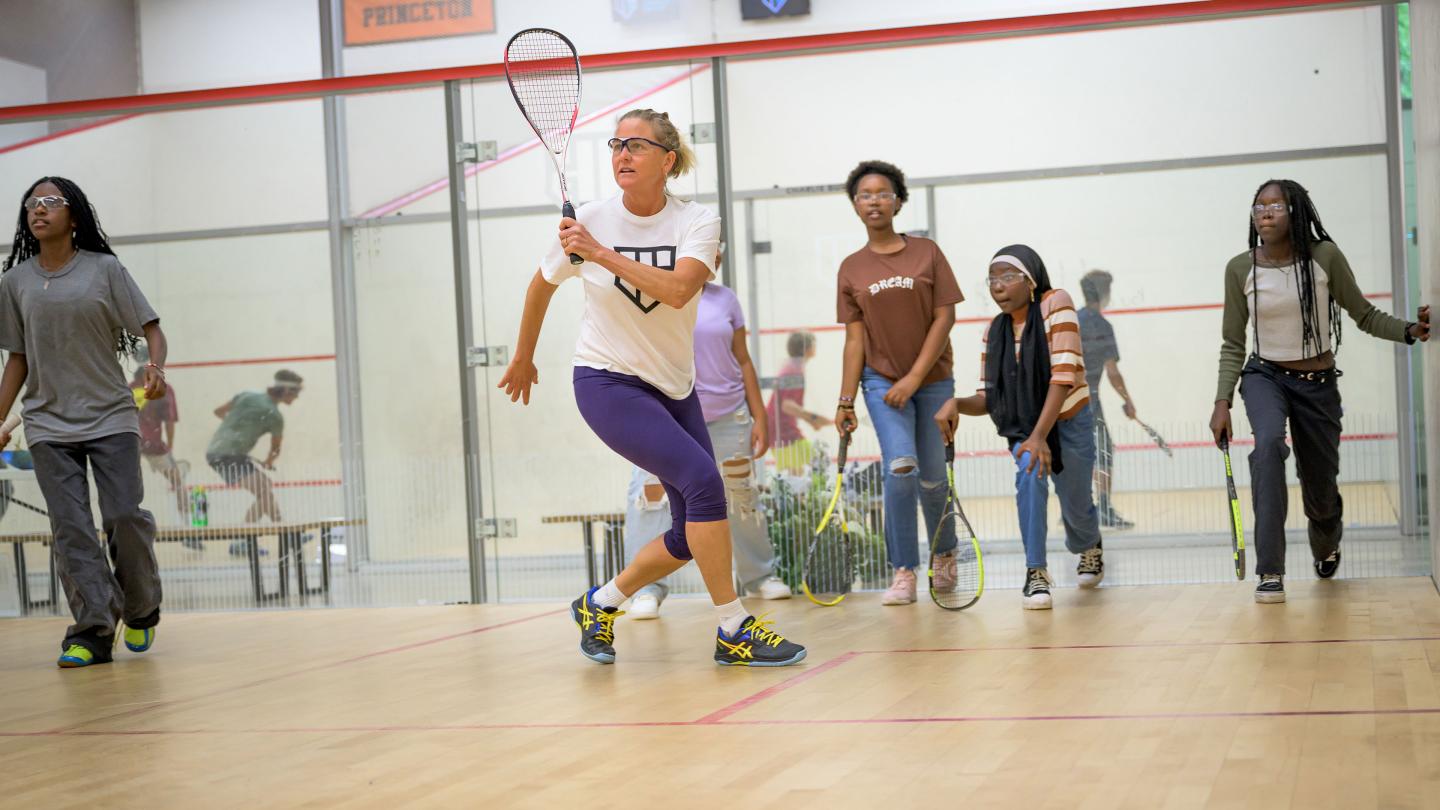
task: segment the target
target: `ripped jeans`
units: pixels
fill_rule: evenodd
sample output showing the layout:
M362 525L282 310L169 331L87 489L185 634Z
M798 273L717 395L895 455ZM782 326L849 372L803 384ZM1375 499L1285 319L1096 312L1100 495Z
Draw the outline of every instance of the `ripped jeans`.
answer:
M767 521L760 510L758 484L751 455L750 440L753 421L746 406L742 404L735 412L706 423L724 485L732 538L732 551L736 576L746 589L754 588L775 572L775 552L769 537ZM641 548L671 527L668 501L655 476L635 466L628 488L624 537L627 564ZM663 580L657 584L669 591Z
M861 380L865 404L880 441L884 474L884 534L891 567L915 570L920 566L919 546L933 537L942 516L947 498L943 439L933 417L954 394L954 379L949 377L920 387L902 408L894 408L883 401L893 382L866 365ZM952 525L939 540L935 552L944 553L956 547L957 537ZM917 498L924 515L927 531L923 542L919 535L916 506Z

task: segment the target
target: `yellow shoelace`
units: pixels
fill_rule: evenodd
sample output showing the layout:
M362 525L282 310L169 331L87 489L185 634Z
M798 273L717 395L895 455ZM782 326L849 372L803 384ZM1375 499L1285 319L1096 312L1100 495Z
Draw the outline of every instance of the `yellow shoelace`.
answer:
M753 639L761 643L766 643L773 647L784 641L784 637L772 629L773 620L767 618L768 613L753 620L748 629Z

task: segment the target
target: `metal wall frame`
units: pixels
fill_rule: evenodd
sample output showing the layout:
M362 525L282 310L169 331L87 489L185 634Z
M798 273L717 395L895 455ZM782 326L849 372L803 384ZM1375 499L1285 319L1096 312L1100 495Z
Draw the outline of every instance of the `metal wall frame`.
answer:
M499 81L495 72L473 68L414 72L413 80L392 87L375 85L376 77L352 77L353 86L315 91L302 82L275 85L273 96L216 91L213 100L189 100L202 94L166 94L149 99L112 100L111 111L159 111L315 97L323 99L328 193L327 220L257 226L129 235L112 238L112 244L125 245L325 230L329 232L344 500L350 517L365 517L364 449L352 239L354 228L447 221L451 222L465 459L471 601L487 599L485 549L479 526L483 516L480 431L475 380L466 355L474 336L468 225L471 220L553 212L551 205L469 210L466 203L464 163L455 150L463 138L461 84L467 81ZM348 93L443 85L446 101L450 212L361 220L348 216L348 168L342 96ZM1212 15L1233 18L1248 14L1291 13L1349 7L1382 6L1386 103L1386 142L1341 147L1062 167L1049 169L911 178L912 185L926 188L933 237L936 214L933 200L935 187L1381 154L1388 158L1394 311L1403 317L1409 312L1404 239L1403 181L1394 0L1361 0L1350 3L1296 3L1289 9ZM870 41L857 36L853 44L699 57L674 49L675 59L653 58L642 65L687 64L702 57L711 60L717 140L717 195L700 195L702 201L719 203L725 235L733 240L733 203L743 201L749 301L752 319L758 306L755 200L835 193L839 185L733 190L731 176L727 61L944 43L1007 36L1045 35L1073 30L1103 30L1136 23L1121 22L993 34L946 36L914 41ZM1407 535L1418 531L1414 412L1408 347L1399 346L1395 355L1401 491L1401 529ZM343 77L340 0L319 0L322 67L327 79ZM72 112L3 116L6 122L96 115L101 102L83 102ZM586 70L622 70L642 66L618 59ZM760 363L759 329L751 330L752 355ZM727 260L723 270L725 283L734 283L734 264ZM362 533L356 553L348 555L353 564L365 558ZM1191 22L1195 17L1152 20L1156 24Z

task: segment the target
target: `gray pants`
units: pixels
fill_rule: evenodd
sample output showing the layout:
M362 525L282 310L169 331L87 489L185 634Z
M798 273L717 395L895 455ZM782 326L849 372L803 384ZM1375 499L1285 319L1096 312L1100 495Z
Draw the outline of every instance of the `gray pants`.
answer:
M100 658L109 657L117 622L123 618L128 627L142 629L158 624L162 592L154 546L156 524L151 513L141 508L143 493L138 436L129 432L77 443L43 442L31 446L37 480L49 511L55 551L55 564L75 621L68 629L63 648L73 643L83 644ZM94 526L86 470L87 459L95 477L103 525L114 566L113 572Z
M1290 449L1286 444L1286 426L1289 422L1313 558L1321 561L1339 548L1343 530L1343 503L1337 486L1341 429L1341 399L1334 372L1327 372L1323 381L1299 379L1252 357L1242 373L1240 391L1256 442L1249 457L1255 524L1256 575L1285 574L1285 524L1288 511L1288 491L1285 468Z
M753 420L745 404L735 411L706 424L726 489L727 508L732 537L732 554L736 576L746 589L753 588L775 573L776 555L769 537L767 520L760 509L759 492L752 463L747 463L751 453L750 439ZM633 471L627 494L627 511L624 533L627 563L631 561L640 548L666 531L671 521L668 503L662 498L654 502L647 502L643 490L644 484L659 481L637 466ZM663 579L655 584L668 594L668 583Z

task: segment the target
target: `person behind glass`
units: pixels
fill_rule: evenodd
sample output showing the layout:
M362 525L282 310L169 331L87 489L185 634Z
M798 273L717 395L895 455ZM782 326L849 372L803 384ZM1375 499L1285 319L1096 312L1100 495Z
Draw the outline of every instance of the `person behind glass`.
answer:
M580 629L582 655L601 664L614 663L615 621L622 603L641 588L679 570L693 555L718 614L714 659L719 665L782 666L800 662L807 652L775 631L768 620L749 615L735 591L725 486L716 461L695 382L695 326L703 285L712 278L721 221L711 210L670 196L665 182L692 169L695 158L666 114L639 108L622 115L611 140L612 172L621 193L581 206L575 219L562 218L559 233L527 289L515 355L498 385L513 399L527 403L538 377L533 358L543 320L558 283L580 277L586 297L572 374L577 407L588 425L605 444L634 465L657 474L669 498L672 523L667 533L644 547L616 578L575 598L570 615ZM566 254L577 254L584 262L574 266Z
M244 522L251 525L264 517L275 523L281 522L282 517L270 478L259 470L250 455L260 438L268 433L271 437L268 452L260 466L267 470L272 470L282 451L285 421L279 405L292 405L303 391L303 378L293 371L282 369L274 375L273 383L263 392L249 391L239 393L228 402L215 409L214 414L223 421L213 435L206 453L207 464L229 485L242 487L256 498L244 515ZM229 552L233 557L248 554L248 546L243 540L230 543Z
M1376 309L1362 294L1346 258L1325 229L1309 193L1294 180L1268 180L1252 197L1248 231L1249 248L1227 263L1218 385L1210 426L1217 444L1231 438L1231 402L1237 380L1256 443L1249 456L1255 523L1257 603L1285 602L1285 524L1288 508L1286 424L1290 429L1314 567L1320 579L1333 578L1340 564L1344 505L1337 485L1342 412L1335 356L1341 337L1341 308L1367 333L1394 342L1429 341L1429 306L1420 306L1416 322L1407 322ZM1246 359L1247 325L1255 345Z
M774 427L773 442L775 463L779 471L794 474L801 474L810 464L813 446L800 430L799 422L804 421L814 432L832 424L831 420L804 408L806 367L816 354L816 341L813 333L806 331L796 331L787 336L787 359L780 368L770 399L766 407L770 422Z
M190 518L188 495L181 470L173 455L176 425L178 421L178 406L173 385L167 385L166 397L153 401L146 397L145 366L137 366L129 384L137 406L141 455L151 470L164 476L175 496L178 514L182 522L188 523ZM203 544L192 538L184 538L184 545L195 550L203 550Z
M1069 552L1078 554L1077 581L1082 588L1094 588L1103 578L1103 555L1098 513L1092 498L1095 441L1077 316L1071 297L1064 290L1052 288L1045 265L1037 253L1025 245L1012 245L998 251L987 271L991 297L1003 311L989 323L981 345L982 388L970 397L951 400L933 417L947 441L953 436L960 416L989 416L1016 460L1016 501L1027 569L1021 602L1024 609L1051 609L1053 581L1048 573L1046 545L1049 478L1054 477Z
M776 554L769 537L768 521L760 508L755 462L765 454L769 445L766 414L762 408L759 381L746 344L747 330L741 304L732 289L709 282L702 289L694 333L696 390L725 487L736 577L743 589L766 600L791 598L791 588L776 575ZM668 499L658 477L634 466L627 498L625 541L628 559L641 544L662 535L669 527ZM642 588L631 599L628 615L637 619L658 619L660 605L668 594L668 585L663 579Z
M1097 451L1094 484L1102 527L1123 530L1135 526L1115 511L1111 497L1113 474L1114 443L1104 415L1100 396L1102 371L1123 402L1122 410L1129 419L1136 419L1137 413L1118 366L1120 357L1113 328L1102 312L1109 304L1113 276L1104 270L1093 270L1081 278L1080 284L1085 305L1078 313L1086 381L1091 394L1091 406L1094 417Z
M151 649L160 615L162 588L154 548L156 525L153 515L144 509L136 402L118 358L136 352L143 333L151 359L143 369L145 398L161 400L167 392L163 370L168 348L158 315L110 247L93 206L75 182L59 177L43 177L23 193L11 254L5 261L0 289L0 348L10 353L0 380L0 414L8 414L25 384L23 420L38 483L50 515L55 564L74 619L62 643L58 666L71 668L111 662L118 622L124 621L124 645L135 653ZM87 465L93 471L106 542L101 544L91 514Z
M837 318L846 327L841 392L834 422L845 435L857 427L854 399L860 385L882 448L884 529L888 558L894 570L892 583L882 596L882 605L905 605L915 602L920 537L916 516L917 498L925 518L927 537L935 537L948 495L943 443L932 417L955 394L949 333L955 321L955 307L963 298L947 260L934 241L896 233L893 220L909 197L903 173L896 166L882 161L864 161L851 172L845 184L855 212L866 228L867 244L842 261L837 277ZM935 581L938 589L952 587L956 573L956 533L952 525L938 541Z

